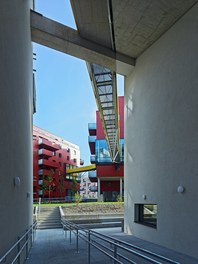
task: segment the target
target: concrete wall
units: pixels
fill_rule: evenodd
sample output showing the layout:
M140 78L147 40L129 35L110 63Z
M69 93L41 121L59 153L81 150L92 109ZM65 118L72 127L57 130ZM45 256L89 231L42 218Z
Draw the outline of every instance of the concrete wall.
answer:
M152 46L138 58L136 66L132 74L125 79L125 231L136 236L190 255L197 257L198 231L197 227L198 219L198 164L197 160L198 154L198 36L197 32L198 26L198 4L187 13ZM158 205L157 229L134 223L134 203L147 204L153 203ZM185 193L178 193L177 188L180 184L185 187ZM144 200L142 195L146 195L148 199Z
M0 3L0 121L1 125L0 134L0 184L1 188L0 195L0 257L6 252L11 245L17 241L17 237L24 233L27 228L31 225L32 221L32 99L32 85L33 81L32 72L32 50L30 26L30 0L1 0ZM14 177L20 177L20 186L14 186Z

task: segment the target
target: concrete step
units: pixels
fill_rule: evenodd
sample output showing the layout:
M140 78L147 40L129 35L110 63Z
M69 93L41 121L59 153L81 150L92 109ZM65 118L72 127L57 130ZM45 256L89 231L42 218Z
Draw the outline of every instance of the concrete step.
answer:
M56 228L62 229L62 225L60 224L50 224L44 223L46 224L39 224L37 225L37 229L58 229Z
M58 207L41 207L40 210L40 212L38 220L37 228L40 229L45 229L62 228L61 222L61 218L60 214L59 209Z
M46 220L60 219L59 215L57 218L57 216L51 217L46 217L41 215L40 214L39 219Z

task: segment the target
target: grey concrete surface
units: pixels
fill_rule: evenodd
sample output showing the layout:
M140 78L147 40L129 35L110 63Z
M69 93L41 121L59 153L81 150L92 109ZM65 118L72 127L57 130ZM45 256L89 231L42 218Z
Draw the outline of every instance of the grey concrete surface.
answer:
M50 229L48 230L37 230L34 244L29 256L25 263L26 264L47 264L51 263L58 264L70 263L73 264L78 263L83 264L88 263L87 244L80 239L79 242L79 253L76 252L76 240L74 235L72 235L71 243L70 245L70 240L69 233L65 237L63 230L59 229ZM107 228L105 229L99 229L95 230L95 231L112 236L118 239L143 247L147 249L178 261L179 263L184 264L197 264L198 260L166 248L145 241L132 236L127 235L121 232L119 228ZM91 249L91 263L97 264L112 263L109 259L97 250L92 248ZM142 260L141 261L136 259L136 263L140 264L147 263Z

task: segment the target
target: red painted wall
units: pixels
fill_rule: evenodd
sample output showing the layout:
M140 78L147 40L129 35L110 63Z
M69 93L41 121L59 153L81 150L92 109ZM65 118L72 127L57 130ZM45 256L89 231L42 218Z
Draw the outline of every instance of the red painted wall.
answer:
M115 191L119 192L120 190L120 181L101 181L100 187L101 185L101 192L108 191L106 192L111 191Z
M116 169L115 165L114 164L108 165L98 165L98 163L96 167L97 169L97 176L98 178L103 177L123 177L124 175L124 166L122 165L118 166L120 167Z

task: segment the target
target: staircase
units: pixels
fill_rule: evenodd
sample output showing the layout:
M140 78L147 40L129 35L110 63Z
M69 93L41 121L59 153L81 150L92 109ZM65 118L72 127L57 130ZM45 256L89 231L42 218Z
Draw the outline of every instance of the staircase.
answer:
M38 214L37 225L37 229L53 229L62 228L61 221L61 215L60 217L59 207L50 207L52 206L45 207L41 206L40 209L40 214Z

